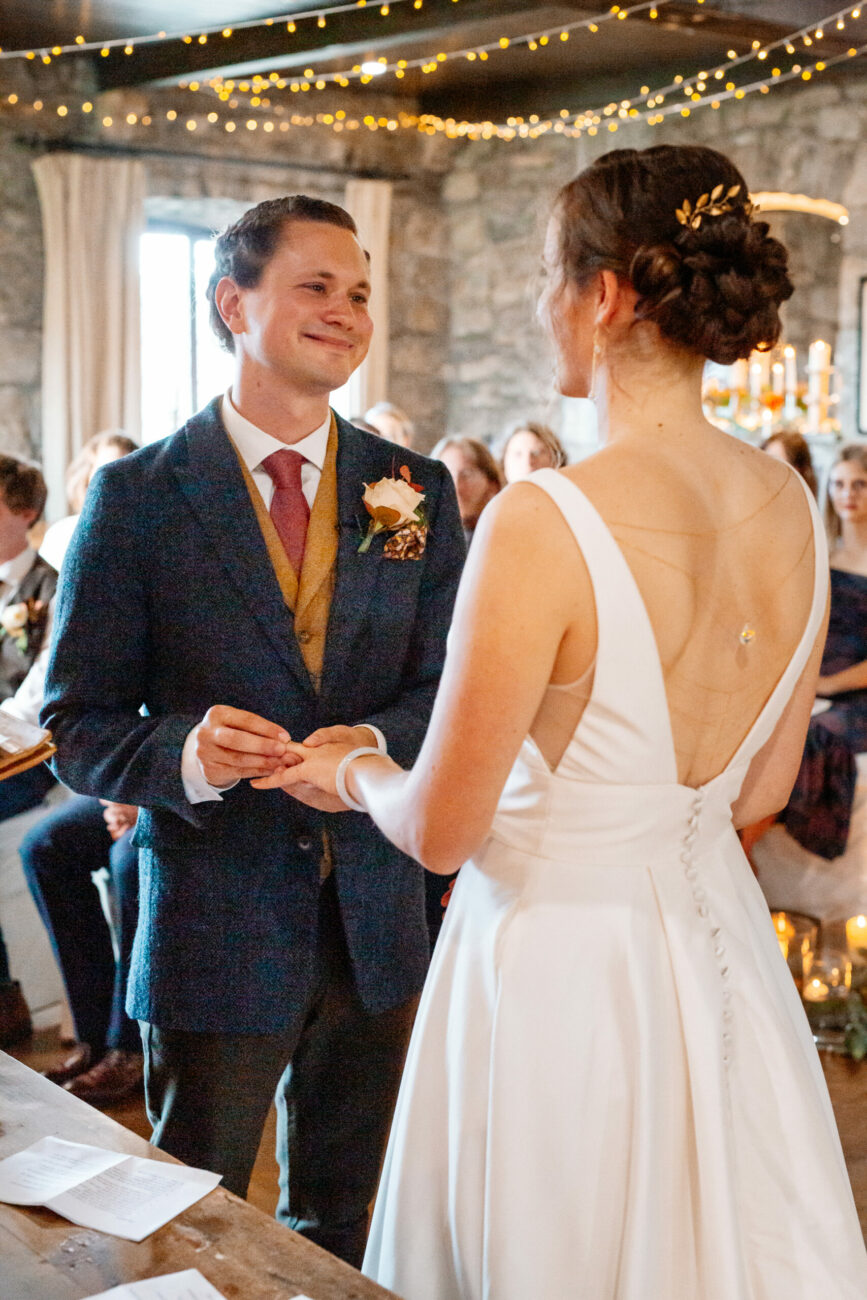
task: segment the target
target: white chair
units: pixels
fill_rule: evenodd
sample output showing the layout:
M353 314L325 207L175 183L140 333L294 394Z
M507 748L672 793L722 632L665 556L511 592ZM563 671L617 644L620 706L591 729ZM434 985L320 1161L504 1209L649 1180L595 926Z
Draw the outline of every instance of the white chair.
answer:
M857 779L848 840L844 854L829 860L809 852L790 836L781 824L774 825L752 848L751 856L763 891L771 908L800 912L828 922L867 912L867 753L856 756Z
M30 895L22 870L18 847L25 834L51 810L70 797L70 793L64 786L56 785L50 791L45 801L36 808L0 822L0 921L9 955L12 978L20 983L36 1029L57 1025L68 1026L69 1016L63 983L46 930Z

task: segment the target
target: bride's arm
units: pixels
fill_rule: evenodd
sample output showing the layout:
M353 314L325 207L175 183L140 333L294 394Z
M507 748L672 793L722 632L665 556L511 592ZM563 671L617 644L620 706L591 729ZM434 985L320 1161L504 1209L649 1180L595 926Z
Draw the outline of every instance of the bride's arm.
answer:
M585 611L588 636L587 663L595 651L595 619L590 578L570 531L548 497L533 485L516 485L489 504L477 528L457 599L446 662L427 735L413 770L405 772L389 759L371 755L356 758L346 771L346 786L391 841L434 873L446 874L458 868L480 845L488 831L509 770L537 712L566 629ZM329 744L318 748L297 747L305 762L258 785L310 783L333 792L336 766L348 748Z

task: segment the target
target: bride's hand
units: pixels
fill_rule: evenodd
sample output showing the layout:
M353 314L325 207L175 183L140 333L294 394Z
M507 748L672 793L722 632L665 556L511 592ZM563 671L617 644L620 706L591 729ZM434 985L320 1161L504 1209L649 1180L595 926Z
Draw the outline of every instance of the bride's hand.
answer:
M341 760L358 745L353 741L341 741L313 745L289 743L286 751L296 759L294 766L280 767L268 776L250 782L255 789L282 788L289 794L306 804L324 811L346 811L347 807L337 794L335 778Z

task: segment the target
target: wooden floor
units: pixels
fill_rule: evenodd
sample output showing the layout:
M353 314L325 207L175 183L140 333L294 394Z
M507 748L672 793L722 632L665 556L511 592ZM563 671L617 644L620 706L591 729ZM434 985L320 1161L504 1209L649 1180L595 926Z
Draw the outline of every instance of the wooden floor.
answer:
M276 1113L272 1105L264 1131L252 1177L247 1199L259 1209L273 1215L276 1207L278 1194L278 1172L275 1157L275 1137ZM62 1052L59 1041L59 1029L36 1032L29 1042L5 1049L12 1055L34 1070L41 1071L56 1063ZM119 1105L105 1108L105 1113L130 1130L149 1140L151 1127L146 1115L142 1093Z
M861 1064L822 1052L822 1062L828 1084L863 1231L867 1241L867 1061ZM278 1195L278 1175L274 1152L276 1115L272 1106L262 1138L247 1198L253 1205L269 1214L274 1214ZM36 1033L30 1041L8 1052L35 1070L44 1070L59 1056L59 1030ZM140 1136L149 1138L151 1129L146 1115L142 1096L106 1110L105 1113Z

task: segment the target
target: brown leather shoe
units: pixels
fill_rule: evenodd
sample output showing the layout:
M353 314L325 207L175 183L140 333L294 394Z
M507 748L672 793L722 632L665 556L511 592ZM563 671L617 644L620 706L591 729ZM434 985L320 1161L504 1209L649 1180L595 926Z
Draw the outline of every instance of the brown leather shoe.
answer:
M136 1093L143 1085L143 1054L119 1049L112 1049L89 1070L76 1076L65 1085L66 1090L85 1101L96 1106L112 1105Z
M53 1068L43 1072L45 1077L55 1084L63 1085L89 1069L93 1058L92 1049L88 1043L77 1043L69 1055Z
M0 986L0 1047L10 1046L30 1036L32 1029L30 1014L18 981L5 981Z

